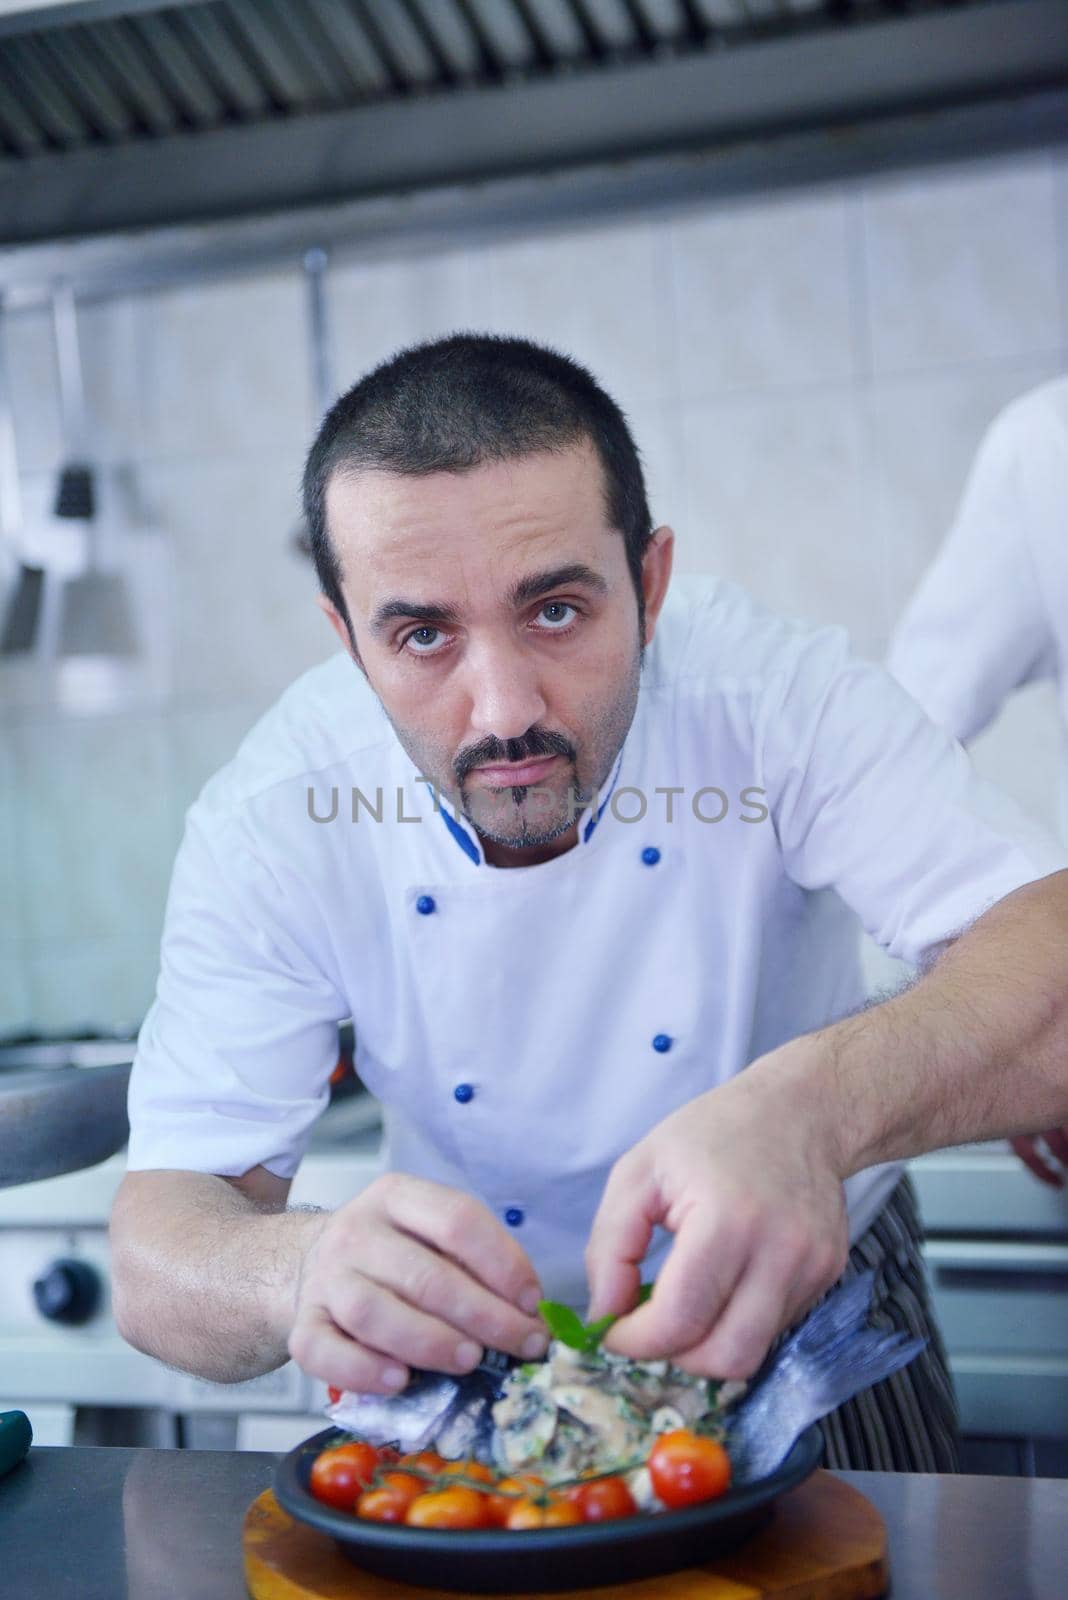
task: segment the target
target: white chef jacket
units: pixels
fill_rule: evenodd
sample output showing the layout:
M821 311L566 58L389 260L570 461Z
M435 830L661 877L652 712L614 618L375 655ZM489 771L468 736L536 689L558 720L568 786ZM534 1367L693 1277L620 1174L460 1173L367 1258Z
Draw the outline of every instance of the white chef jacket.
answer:
M327 1099L339 1018L354 1018L359 1075L387 1107L388 1165L472 1192L516 1231L552 1297L584 1304L583 1249L611 1164L664 1116L784 1041L825 1024L864 1001L851 905L879 944L913 963L1015 887L1064 864L1060 853L1020 812L987 821L990 794L961 751L880 668L852 659L843 630L794 627L758 607L735 585L706 578L673 585L643 669L636 713L608 788L579 816L579 844L543 864L501 869L486 863L477 834L421 781L373 695L345 653L311 670L288 689L190 809L168 899L157 996L142 1028L130 1083L130 1168L184 1168L236 1176L259 1163L283 1177L294 1172ZM898 1168L876 1168L847 1183L852 1236L862 1232L894 1185ZM654 1273L670 1240L659 1234L645 1270Z
M1059 378L1021 397L1000 414L982 439L953 527L899 623L889 656L889 668L933 718L966 742L992 721L1011 692L1041 678L1056 678L1066 745L1060 795L1063 837L1068 841L1068 378Z

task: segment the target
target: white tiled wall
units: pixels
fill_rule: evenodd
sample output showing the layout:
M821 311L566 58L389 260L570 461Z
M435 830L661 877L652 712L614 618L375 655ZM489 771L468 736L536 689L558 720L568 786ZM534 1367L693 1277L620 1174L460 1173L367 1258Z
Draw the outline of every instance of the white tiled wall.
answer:
M775 391L847 381L857 375L857 308L854 292L856 249L860 226L859 195L838 188L810 193L736 202L678 220L669 231L675 311L673 337L681 399L694 404L739 391Z
M681 569L725 571L788 614L847 623L862 651L881 654L896 615L943 534L983 428L1009 399L1068 366L1068 161L1052 152L741 200L464 244L390 260L335 262L330 283L335 379L342 388L401 344L465 327L530 334L585 360L628 411L646 462L655 516L676 526ZM97 304L81 316L87 392L107 494L126 498L125 559L144 569L137 595L154 650L154 675L118 714L74 717L59 709L51 686L20 666L0 665L0 1030L138 1020L152 995L164 893L186 806L255 718L296 674L334 649L308 570L289 550L301 464L314 422L300 278L295 267ZM26 502L38 538L61 554L46 506L63 445L48 318L28 311L8 318L7 337ZM1021 697L976 748L980 765L1052 822L1057 745L1052 695L1040 688Z
M873 372L879 375L1043 356L1060 326L1053 162L1031 161L928 177L922 184L910 179L891 180L871 187L864 197L868 302L871 323Z

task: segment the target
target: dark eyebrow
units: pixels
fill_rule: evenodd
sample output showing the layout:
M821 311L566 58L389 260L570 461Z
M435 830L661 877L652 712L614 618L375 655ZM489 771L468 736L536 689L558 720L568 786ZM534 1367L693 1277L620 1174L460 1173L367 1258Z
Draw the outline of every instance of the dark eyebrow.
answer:
M518 609L554 589L580 583L600 594L608 593L608 585L605 579L593 569L582 563L574 563L523 578L511 589L510 598L513 608Z
M375 633L381 633L390 621L398 619L418 619L422 622L437 625L458 624L460 614L452 607L447 605L405 600L401 598L395 598L381 604L372 614L371 627Z
M509 596L513 608L519 609L554 589L573 584L581 584L601 594L607 593L608 584L600 574L583 563L574 563L523 578L514 585ZM459 623L459 613L449 605L394 598L380 604L372 614L371 627L375 633L382 633L389 622L399 619L410 619L435 625L455 625Z

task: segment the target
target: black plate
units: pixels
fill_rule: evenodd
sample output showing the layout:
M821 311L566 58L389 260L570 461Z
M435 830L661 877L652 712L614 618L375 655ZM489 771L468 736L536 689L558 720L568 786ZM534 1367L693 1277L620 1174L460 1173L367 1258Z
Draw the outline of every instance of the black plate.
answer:
M527 1531L418 1529L363 1521L314 1499L307 1488L312 1462L322 1450L350 1436L335 1428L326 1429L292 1450L277 1467L273 1492L288 1514L335 1538L349 1558L369 1572L412 1584L476 1593L550 1591L619 1583L698 1565L742 1541L769 1519L775 1499L807 1478L817 1465L823 1448L820 1430L814 1425L803 1434L775 1474L731 1490L717 1500L683 1510L621 1519L606 1523Z

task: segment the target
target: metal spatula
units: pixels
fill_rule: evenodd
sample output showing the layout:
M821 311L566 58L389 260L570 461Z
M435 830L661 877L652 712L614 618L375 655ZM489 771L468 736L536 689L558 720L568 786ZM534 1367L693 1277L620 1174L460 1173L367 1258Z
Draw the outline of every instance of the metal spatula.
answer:
M308 250L303 259L306 294L306 315L312 370L312 388L317 428L338 395L334 377L326 278L329 257L323 249L316 247ZM313 555L310 530L303 516L290 535L290 547L309 561Z
M63 585L58 650L61 656L129 656L137 650L136 636L126 586L121 574L100 568L94 474L85 457L85 404L74 295L67 285L53 295L53 315L67 457L60 474L54 508L56 517L84 521L87 532L87 569Z
M35 647L43 602L44 569L28 562L23 557L7 602L0 637L0 657L32 652ZM17 543L22 525L22 513L13 411L7 382L6 359L2 322L0 322L0 537L5 542Z

